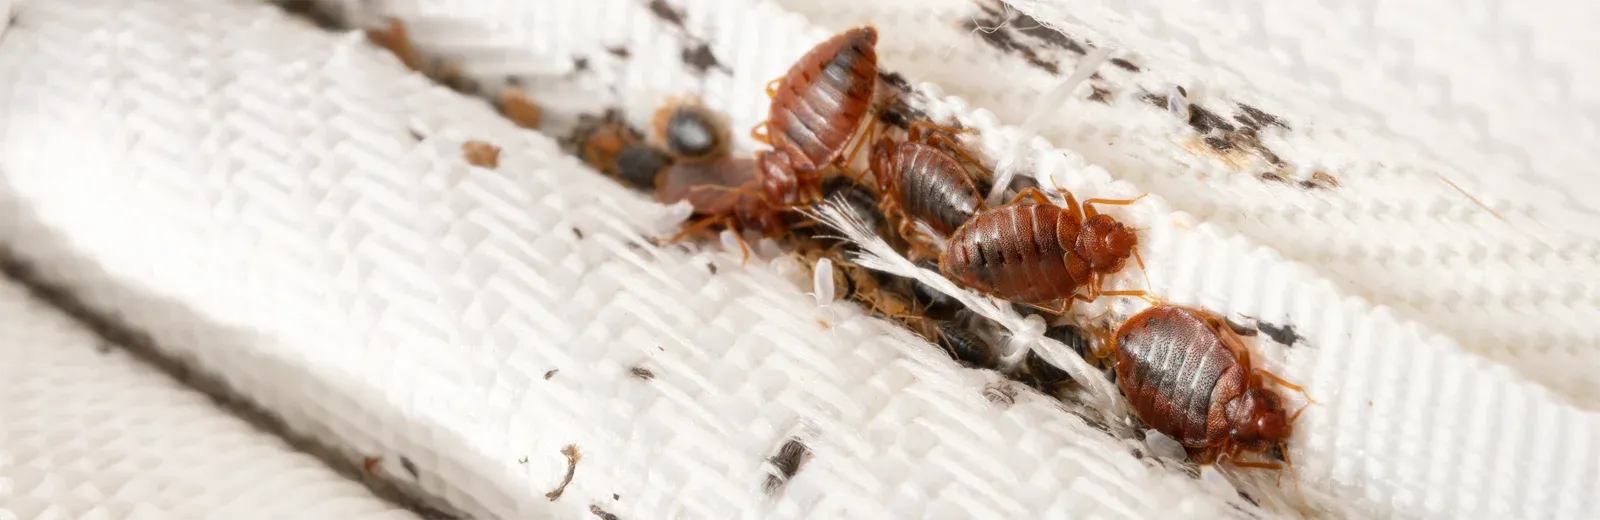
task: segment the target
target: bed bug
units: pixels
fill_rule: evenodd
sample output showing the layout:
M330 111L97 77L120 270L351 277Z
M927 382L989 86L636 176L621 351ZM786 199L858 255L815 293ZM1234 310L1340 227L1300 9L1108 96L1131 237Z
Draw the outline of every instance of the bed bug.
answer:
M1070 193L1063 192L1066 198L1065 208L1054 205L1036 188L1022 190L1009 204L982 211L955 231L940 256L940 272L960 284L983 293L1057 314L1064 314L1074 300L1090 301L1102 295L1123 296L1145 296L1144 291L1104 291L1100 286L1101 277L1119 272L1130 255L1143 267L1136 250L1137 237L1132 229L1094 209L1093 204L1126 205L1138 200L1087 199L1079 205ZM1065 304L1059 309L1043 306L1059 302ZM1088 288L1086 294L1078 291L1082 287Z
M898 143L885 134L874 148L870 168L879 191L881 209L885 215L898 216L898 229L902 237L912 238L912 219L924 222L943 238L948 236L984 207L984 199L961 161L982 168L980 164L965 153L946 132L961 132L956 129L933 124L927 121L918 121L909 126L907 140Z
M681 158L709 158L726 154L730 139L726 124L722 117L696 100L682 98L670 100L654 113L653 120L654 130L666 150Z
M937 321L935 343L959 363L970 368L986 368L994 366L998 361L996 352L990 345L956 321L950 320Z
M785 75L768 83L767 93L771 100L768 119L751 130L752 138L772 146L772 150L757 153L758 169L763 177L761 185L767 197L788 205L808 204L821 198L822 172L829 166L850 164L864 139L852 139L870 111L878 77L876 52L877 30L870 25L845 31L815 46L792 65Z
M754 160L741 158L721 158L712 160L678 161L656 175L654 195L657 201L667 205L687 200L693 208L693 214L700 217L698 222L688 225L678 234L667 240L672 242L720 223L730 229L754 229L766 236L778 236L789 228L786 211L770 204L754 189L758 182ZM739 241L746 260L750 257L748 246L741 237Z
M587 114L580 116L576 126L567 141L567 145L573 149L573 153L586 163L602 172L612 176L619 175L616 166L617 157L624 149L645 144L643 134L628 124L619 110L609 109L599 116Z
M1244 451L1263 452L1276 447L1281 450L1292 432L1292 425L1304 408L1287 417L1278 394L1263 385L1268 380L1303 394L1305 390L1251 364L1249 352L1224 319L1203 310L1160 303L1126 320L1113 334L1115 380L1143 422L1184 444L1191 457L1203 465L1228 459L1238 466L1279 469L1277 462L1239 462L1236 457Z

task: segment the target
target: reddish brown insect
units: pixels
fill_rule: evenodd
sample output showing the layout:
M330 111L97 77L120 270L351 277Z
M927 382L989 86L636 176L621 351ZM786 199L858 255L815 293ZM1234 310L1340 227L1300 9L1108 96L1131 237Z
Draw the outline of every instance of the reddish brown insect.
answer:
M698 231L720 224L732 229L755 229L767 236L778 236L788 229L787 215L783 209L771 205L754 189L758 182L754 161L738 157L696 161L681 161L665 168L655 178L655 199L664 204L672 204L682 200L689 201L699 221L687 226L677 235L667 240L675 241ZM747 260L749 255L748 247L741 238L740 244Z
M913 237L912 218L924 222L942 237L947 237L984 207L984 199L961 161L982 168L976 161L962 152L958 144L943 132L955 132L959 130L932 124L926 121L917 121L909 127L907 141L897 143L886 135L880 138L873 151L871 170L879 191L880 203L883 213L893 219L898 216L898 231L909 240Z
M1143 266L1136 253L1137 237L1134 231L1109 216L1096 213L1093 204L1126 205L1138 200L1089 199L1078 205L1070 193L1066 193L1066 208L1054 206L1036 187L1022 190L1009 204L981 212L956 230L940 258L940 272L954 281L977 291L1058 314L1069 308L1072 300L1091 301L1101 295L1144 296L1144 291L1102 291L1100 278L1121 270L1130 254ZM1061 309L1041 307L1058 302L1066 303ZM1087 294L1078 293L1079 287L1087 287Z
M1235 459L1243 451L1262 452L1283 445L1292 432L1292 424L1304 408L1286 417L1280 396L1264 386L1266 379L1303 394L1303 390L1266 371L1254 368L1243 342L1222 318L1202 310L1163 304L1158 304L1128 319L1116 330L1113 340L1116 381L1141 419L1153 428L1179 441L1201 465L1228 459L1238 466L1279 469L1276 462L1245 462Z
M761 188L769 199L792 207L821 199L822 172L829 166L848 164L864 139L859 139L848 155L843 154L862 121L869 113L877 82L876 28L866 26L848 30L817 45L800 58L782 77L768 84L767 93L772 98L768 120L752 129L752 138L772 145L773 151L757 153L758 171L762 172Z

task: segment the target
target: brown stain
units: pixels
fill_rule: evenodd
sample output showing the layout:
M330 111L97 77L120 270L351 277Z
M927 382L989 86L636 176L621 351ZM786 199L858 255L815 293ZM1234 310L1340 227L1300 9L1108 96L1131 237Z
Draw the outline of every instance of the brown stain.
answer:
M518 126L525 129L538 130L542 121L542 109L525 95L520 89L509 88L501 91L498 100L499 109L504 115Z
M375 474L378 466L381 460L379 457L365 457L362 462L362 466L365 471L370 474Z
M1080 43L1061 32L1041 22L1028 14L1018 11L1014 11L1011 27L1023 34L1039 40L1047 45L1079 54L1086 54L1086 50Z
M341 16L320 2L309 0L288 0L279 2L280 6L290 14L309 21L314 25L325 30L337 30L343 28L345 23ZM14 10L10 18L13 23L18 15Z
M631 51L625 46L613 46L606 49L608 53L620 59L627 59L631 57Z
M1267 113L1247 104L1242 103L1238 103L1237 106L1240 112L1233 117L1242 124L1258 129L1268 126L1275 126L1285 130L1292 129L1281 118Z
M1300 342L1303 338L1295 330L1291 324L1277 325L1258 321L1257 326L1259 331L1278 343L1287 346L1294 346Z
M486 142L475 140L470 140L463 143L462 148L463 155L467 162L475 166L491 169L496 169L499 163L500 148Z
M788 438L773 457L768 457L767 461L773 465L776 472L768 474L763 486L765 493L769 496L774 496L779 493L789 480L798 473L807 460L811 459L811 453L808 447L800 440L796 438Z
M1091 85L1092 90L1087 99L1104 104L1110 104L1112 101L1112 92L1098 85Z
M381 28L367 30L366 34L369 41L391 52L409 69L416 71L422 71L423 60L420 53L411 42L406 24L398 18L389 18L387 25Z
M576 239L581 240L585 238L583 233L578 227L574 227L570 229Z
M1114 58L1109 60L1111 64L1127 71L1138 73L1143 71L1141 68L1135 64L1125 59L1119 58Z
M1234 131L1237 127L1213 112L1197 104L1190 103L1188 125L1198 133L1205 134L1215 130L1226 132ZM1165 107L1166 101L1162 97L1162 106Z
M555 501L559 499L573 479L575 475L575 471L578 463L581 459L581 455L576 444L570 444L561 449L561 454L565 456L567 460L567 467L565 475L558 487L549 492L545 495L549 501Z
M712 52L708 43L703 41L695 43L684 48L681 55L682 62L700 75L704 75L712 69L719 69L730 74L733 72L722 64Z
M551 369L544 374L543 379L545 380L549 380L559 372L559 369Z
M608 512L598 506L593 504L588 508L592 515L599 517L602 520L619 520L618 516Z
M419 473L418 469L413 461L405 456L400 456L400 462L402 467L414 480L419 478Z
M1005 52L1019 56L1031 65L1053 75L1059 75L1061 71L1059 65L1042 59L1037 50L1020 42L1014 37L1011 28L1002 25L1008 21L1003 18L972 18L963 21L962 28L991 46Z
M647 5L653 15L665 22L678 27L681 29L684 25L684 16L683 12L672 6L664 0L651 0Z

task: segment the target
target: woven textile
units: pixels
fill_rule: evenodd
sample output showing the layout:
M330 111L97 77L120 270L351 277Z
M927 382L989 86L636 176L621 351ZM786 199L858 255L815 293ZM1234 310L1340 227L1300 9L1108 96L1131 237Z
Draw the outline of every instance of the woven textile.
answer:
M289 448L282 441L220 411L206 396L195 392L111 346L46 303L34 299L9 280L0 284L0 515L9 518L287 518L403 519L416 517L372 496L366 489L328 470L320 461Z
M1159 462L1142 443L1094 430L1067 407L1025 390L994 405L996 374L958 368L935 349L845 304L818 305L791 261L758 259L741 269L735 255L654 247L642 239L675 226L674 210L651 204L563 157L547 137L517 130L480 103L430 85L352 35L332 37L259 5L224 2L80 0L29 4L0 48L6 92L0 237L97 306L149 330L162 347L221 377L299 430L365 454L412 460L421 492L465 513L494 517L586 514L592 505L624 517L817 517L1185 516L1268 514L1228 491ZM929 115L963 117L994 156L1022 148L1019 161L1074 192L1116 197L1163 189L1118 215L1141 227L1154 291L1164 298L1294 327L1300 340L1251 342L1275 371L1305 385L1320 402L1303 416L1291 449L1308 499L1336 516L1593 516L1600 459L1592 444L1597 418L1527 379L1545 370L1508 371L1462 347L1461 338L1492 344L1469 327L1505 325L1507 318L1415 313L1372 306L1407 300L1372 292L1386 258L1414 259L1431 293L1453 302L1472 281L1441 268L1462 258L1356 246L1333 239L1363 226L1488 217L1431 177L1337 171L1341 190L1303 193L1186 159L1181 122L1139 100L1112 68L1102 68L1101 86L1120 88L1115 104L1072 104L1080 127L1040 128L1061 150L1001 124L1054 84L1044 76L1014 95L917 98ZM408 20L425 47L454 54L485 80L511 71L473 64L508 62L559 75L583 56L589 73L532 82L528 90L558 113L611 102L646 108L666 95L697 91L744 129L765 117L761 86L828 31L770 4L707 0L672 4L687 16L676 26L642 3L609 1L381 4ZM919 80L984 59L998 67L1031 67L982 46L937 57L906 8L883 3L884 65ZM1516 332L1554 323L1555 345L1578 345L1592 336L1592 280L1540 300L1561 308L1557 317L1514 323ZM814 454L775 499L761 494L771 457L790 436L804 438ZM1395 244L1426 237L1501 242L1485 226L1397 231ZM459 156L465 139L487 140L504 148L498 171L468 167ZM1592 259L1550 255L1503 269L1555 280L1561 262L1592 271ZM1280 514L1286 492L1256 474L1234 480ZM721 65L708 72L684 67L684 38L704 43ZM568 444L583 453L560 499L545 498L566 473ZM1106 135L1126 137L1127 149L1076 146ZM1155 173L1169 169L1195 178L1171 187ZM1326 229L1327 240L1300 239L1291 229ZM1494 205L1513 220L1536 208Z

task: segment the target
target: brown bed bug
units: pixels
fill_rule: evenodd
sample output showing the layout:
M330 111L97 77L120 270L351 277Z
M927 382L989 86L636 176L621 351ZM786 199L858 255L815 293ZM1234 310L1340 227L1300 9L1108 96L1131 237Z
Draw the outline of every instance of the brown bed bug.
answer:
M1095 211L1093 204L1124 205L1139 200L1087 199L1080 206L1070 193L1063 192L1066 198L1065 207L1055 206L1035 187L1020 192L1010 203L980 212L954 232L939 260L940 272L957 283L976 291L1057 314L1064 314L1074 300L1091 301L1100 296L1146 296L1144 291L1104 291L1100 286L1101 277L1121 271L1130 255L1143 267L1136 250L1137 237L1134 231L1111 217ZM1058 303L1064 303L1060 309L1043 306Z
M881 137L874 148L870 168L879 191L880 203L883 213L898 221L898 232L909 240L913 237L912 219L924 222L944 239L984 208L984 199L962 161L982 169L981 165L961 150L960 146L947 134L963 131L919 120L910 125L906 140L898 143L886 135Z
M720 224L728 229L741 230L747 229L759 231L765 236L779 236L789 229L788 214L783 208L773 206L755 189L759 181L754 160L742 158L721 158L708 160L679 161L668 166L655 176L655 199L664 205L688 200L698 220L667 240L673 242L694 233ZM749 249L741 237L739 241L746 260L749 256Z
M656 111L653 117L654 130L666 150L681 158L707 158L725 155L731 140L726 123L721 116L693 98L676 98L669 101Z
M1286 415L1279 395L1264 385L1268 380L1303 394L1303 389L1252 365L1248 349L1222 318L1203 310L1159 303L1131 317L1117 328L1112 339L1116 381L1140 418L1151 427L1183 444L1196 462L1204 464L1227 460L1238 466L1279 469L1277 462L1249 462L1236 460L1243 451L1262 452L1279 447L1288 462L1284 446L1303 407L1292 415Z
M878 34L873 26L864 26L847 30L815 46L792 65L785 75L769 83L766 90L771 100L768 119L751 130L752 138L771 145L772 150L757 153L758 170L762 174L761 186L768 198L789 206L811 203L821 198L822 175L828 166L849 165L864 139L852 139L870 111L878 79L876 45Z

